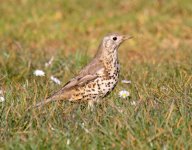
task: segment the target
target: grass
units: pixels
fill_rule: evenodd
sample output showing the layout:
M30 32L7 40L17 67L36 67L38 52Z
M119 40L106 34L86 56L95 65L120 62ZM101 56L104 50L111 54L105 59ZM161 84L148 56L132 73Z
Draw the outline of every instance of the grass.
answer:
M192 36L191 32L192 22L192 4L190 0L171 0L167 2L163 0L153 1L146 1L142 0L130 1L124 0L120 1L114 0L98 1L94 0L81 2L77 0L66 1L52 0L39 1L35 0L2 0L0 7L1 18L0 23L0 87L4 92L5 102L0 103L1 120L0 125L0 149L7 149L192 149L192 52ZM133 81L129 86L119 83L115 90L101 103L96 105L93 112L87 109L85 104L53 103L40 110L25 111L27 107L32 105L62 86L56 85L49 80L49 76L53 75L59 78L63 84L76 74L92 58L101 39L106 33L115 32L134 34L135 38L122 45L119 51L119 55L121 66L121 73L120 80L125 79ZM118 92L123 89L130 91L131 97L124 99L118 98ZM47 77L35 77L32 72L36 69L45 69ZM52 66L45 68L44 65L54 55L54 59ZM136 105L131 105L134 100Z

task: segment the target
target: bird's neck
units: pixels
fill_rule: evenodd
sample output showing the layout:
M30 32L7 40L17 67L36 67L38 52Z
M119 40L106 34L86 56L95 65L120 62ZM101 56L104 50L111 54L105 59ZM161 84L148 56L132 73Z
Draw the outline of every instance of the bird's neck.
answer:
M113 50L115 51L107 55L104 55L102 58L102 60L106 69L110 71L109 72L111 75L115 73L119 68L117 67L119 67L119 63L118 58L117 50Z

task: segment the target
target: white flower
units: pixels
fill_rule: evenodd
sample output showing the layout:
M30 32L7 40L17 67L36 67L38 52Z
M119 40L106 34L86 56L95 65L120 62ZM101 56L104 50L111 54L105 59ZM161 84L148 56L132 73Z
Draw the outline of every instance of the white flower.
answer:
M35 70L33 74L36 76L45 76L45 72L41 70Z
M136 106L136 102L134 101L133 100L130 104L134 106Z
M122 83L131 84L131 81L129 80L123 80L121 81Z
M5 100L6 99L2 96L0 96L0 102L4 102Z
M129 95L130 97L130 93L128 91L124 90L123 90L119 92L119 97L124 98L128 97Z
M69 145L70 143L70 139L67 139L67 143L65 144Z
M54 57L50 57L52 58L47 62L45 63L45 67L47 67L51 65L54 59Z
M61 82L61 81L55 77L53 76L51 76L51 80L57 84L59 84L60 86Z

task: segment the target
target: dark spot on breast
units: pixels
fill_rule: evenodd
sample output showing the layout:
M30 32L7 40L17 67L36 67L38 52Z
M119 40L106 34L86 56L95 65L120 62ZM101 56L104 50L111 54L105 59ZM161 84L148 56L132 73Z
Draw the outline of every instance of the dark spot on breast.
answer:
M93 83L93 87L95 87L96 83Z

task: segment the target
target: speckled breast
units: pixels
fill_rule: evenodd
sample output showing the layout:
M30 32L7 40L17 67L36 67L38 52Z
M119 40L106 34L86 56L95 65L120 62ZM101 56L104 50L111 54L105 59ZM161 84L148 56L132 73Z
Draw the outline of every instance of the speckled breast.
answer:
M85 90L83 98L85 100L97 100L102 97L104 97L110 93L114 88L116 85L118 81L119 75L119 67L118 67L114 69L112 74L104 74L99 77L93 81L89 83L84 87L84 92Z

